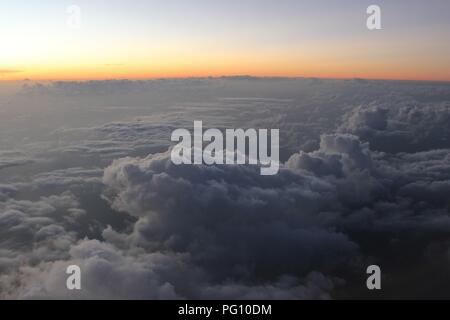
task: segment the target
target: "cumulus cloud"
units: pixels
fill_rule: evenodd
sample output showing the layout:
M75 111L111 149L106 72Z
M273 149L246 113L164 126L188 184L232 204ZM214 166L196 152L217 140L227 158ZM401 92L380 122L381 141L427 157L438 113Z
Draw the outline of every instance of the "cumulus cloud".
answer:
M57 221L69 224L74 222L77 217L84 214L84 211L78 207L78 202L69 192L58 196L54 195L48 197L44 197L37 201L21 200L10 199L0 203L0 230L1 228L0 238L5 247L26 248L33 246L33 239L37 238L42 239L46 238L45 235L52 235L52 232L61 231L57 226L53 226Z
M194 297L206 299L280 299L309 298L326 299L330 297L328 293L334 286L333 280L326 277L322 274L313 272L304 279L299 279L289 276L281 277L277 282L264 285L254 286L231 282L221 285L211 285L205 281L205 273L190 263L188 256L179 254L146 253L138 250L134 252L124 252L108 244L94 240L83 240L70 248L70 256L69 260L42 263L35 267L21 267L17 273L12 276L0 278L4 284L11 286L11 282L16 281L16 286L12 294L5 296L10 298L45 299L54 297L70 299L119 299L181 299L187 297ZM66 275L64 271L68 266L75 264L80 266L83 271L82 291L68 291L65 285Z
M0 298L101 298L176 299L192 298L221 299L323 299L345 297L366 297L369 293L361 288L366 266L375 263L382 266L387 297L446 296L450 283L442 274L448 269L450 246L450 147L448 143L450 86L443 84L434 84L375 81L356 79L349 81L309 79L258 79L242 77L238 78L137 81L65 82L27 86L18 96L8 122L0 119L3 134L0 143L7 150L0 155ZM167 151L171 130L181 127L189 128L199 118L213 128L280 128L283 164L278 175L262 177L256 166L174 166ZM73 263L82 268L82 292L72 292L65 288L65 268ZM28 131L26 123L39 124ZM13 148L8 148L16 140L20 142Z
M19 286L23 283L23 279L17 274L21 267L29 267L49 261L56 261L68 258L67 252L77 239L77 219L85 214L84 210L79 208L79 203L71 194L67 193L59 196L54 195L49 197L42 198L37 201L19 200L10 199L0 203L0 245L2 254L0 260L0 298L6 298L15 293Z
M415 241L424 241L449 232L448 200L443 196L448 190L448 156L440 158L433 152L393 156L372 151L355 136L338 134L322 136L319 150L309 153L301 152L292 156L277 176L264 180L252 168L236 166L223 167L189 166L173 166L167 153L145 158L126 158L116 161L105 170L104 181L109 188L111 203L118 210L130 213L139 219L132 233L125 238L110 238L122 245L135 245L153 249L189 253L196 264L207 270L216 282L228 277L253 282L260 278L275 281L274 277L290 273L302 278L309 269L336 275L338 267L352 268L351 263L374 256L382 262L386 257L375 245L381 234L386 238L382 241L396 241L397 237L413 237ZM407 240L400 249L410 253ZM440 152L447 155L448 151Z
M194 260L208 268L215 278L220 279L232 276L245 278L250 275L259 274L261 278L278 276L290 272L303 272L312 268L329 269L356 251L356 246L345 235L315 226L313 213L321 209L320 198L333 197L333 187L312 177L302 177L286 170L271 179L263 179L256 168L241 166L210 167L204 166L176 166L171 163L169 152L142 159L127 158L116 161L105 170L104 182L108 186L114 208L134 215L139 219L129 240L145 247L182 252L188 250ZM292 257L291 252L296 252L297 259ZM269 252L272 258L266 257Z
M353 110L345 116L344 123L340 126L339 131L355 134L365 140L370 142L372 147L377 150L395 153L402 152L416 152L444 148L450 148L450 104L447 102L429 102L425 103L415 102L406 103L404 102L396 106L372 104L368 106L361 106Z

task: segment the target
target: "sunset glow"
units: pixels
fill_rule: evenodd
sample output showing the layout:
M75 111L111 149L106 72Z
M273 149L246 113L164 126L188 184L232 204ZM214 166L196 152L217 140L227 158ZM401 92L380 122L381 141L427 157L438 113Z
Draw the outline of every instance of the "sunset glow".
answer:
M290 0L275 2L249 0L224 2L196 0L188 4L183 1L137 1L128 6L121 1L83 1L69 2L48 0L44 1L31 1L27 4L1 4L0 35L1 39L0 62L0 80L40 80L178 77L235 75L309 77L450 80L450 20L448 16L448 2L435 0L435 5L426 7L418 1L379 1L384 10L382 30L370 31L365 27L367 1L345 1L322 5ZM74 4L81 9L80 29L70 29L67 24L67 7Z

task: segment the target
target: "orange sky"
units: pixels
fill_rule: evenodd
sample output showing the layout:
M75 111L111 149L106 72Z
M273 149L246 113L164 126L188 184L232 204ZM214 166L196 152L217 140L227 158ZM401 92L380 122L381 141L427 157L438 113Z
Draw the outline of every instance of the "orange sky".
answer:
M116 1L106 3L99 0L78 0L82 19L77 30L67 26L66 4L50 0L29 0L39 5L12 4L0 9L9 12L8 19L0 19L0 80L77 80L123 78L188 77L234 75L347 78L426 80L450 80L450 23L444 14L450 5L437 1L435 5L405 1L389 2L380 0L383 10L383 30L369 31L366 27L366 6L363 1L325 2L329 10L323 10L323 1L303 2L290 0L266 1L247 0L223 2L196 0L190 2L175 0L170 4L159 0L137 1L127 5ZM411 24L410 14L414 12L414 24Z

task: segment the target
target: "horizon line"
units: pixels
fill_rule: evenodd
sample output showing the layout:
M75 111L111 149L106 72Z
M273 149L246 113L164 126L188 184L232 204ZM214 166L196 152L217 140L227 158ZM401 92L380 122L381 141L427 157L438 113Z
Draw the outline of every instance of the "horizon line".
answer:
M189 76L168 76L146 77L134 77L100 78L74 78L34 79L30 78L18 79L0 79L0 82L59 82L57 81L66 82L77 82L100 81L117 81L121 80L136 81L162 80L173 79L231 79L238 80L259 79L284 79L288 80L303 79L337 80L354 80L377 81L393 81L426 82L438 82L445 83L450 82L450 79L415 79L399 78L355 77L331 77L309 76L301 76L265 75L236 74L234 75L209 75L197 76L193 75Z

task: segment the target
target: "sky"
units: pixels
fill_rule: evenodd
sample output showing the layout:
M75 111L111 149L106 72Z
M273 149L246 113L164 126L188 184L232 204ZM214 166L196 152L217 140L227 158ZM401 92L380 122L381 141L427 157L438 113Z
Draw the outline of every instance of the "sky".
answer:
M309 77L432 80L450 80L450 2L446 0L419 1L415 0L324 0L312 1L290 0L231 0L227 1L209 0L142 0L122 1L82 0L62 1L52 0L8 1L0 0L0 80L51 80L177 77L235 75ZM366 26L366 8L374 3L381 7L382 30L368 30ZM69 28L67 7L77 5L81 10L80 28Z

